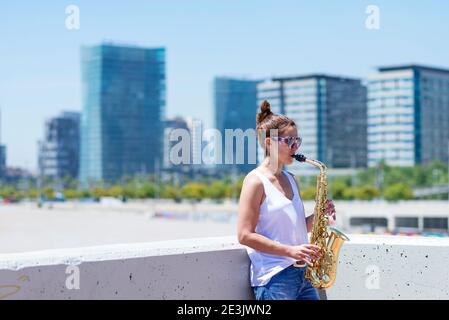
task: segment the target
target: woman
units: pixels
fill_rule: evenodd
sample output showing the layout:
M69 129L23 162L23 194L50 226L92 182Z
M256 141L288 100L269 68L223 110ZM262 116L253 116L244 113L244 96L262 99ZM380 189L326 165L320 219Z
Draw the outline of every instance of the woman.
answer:
M270 109L270 104L265 100L257 117L257 130L260 143L265 150L265 158L261 165L249 173L244 180L240 197L237 230L239 242L247 247L247 251L251 262L250 274L251 284L257 300L276 300L280 299L297 300L320 300L316 289L304 277L306 266L311 264L322 255L318 247L308 243L307 232L311 231L313 224L313 215L306 219L303 205L295 178L292 174L283 170L283 166L293 163L292 155L296 153L301 143L295 122L286 116L273 114ZM327 204L326 213L329 217L332 224L335 220L335 207L330 199ZM300 262L302 266L295 266L294 262ZM269 134L274 131L278 131L275 136Z

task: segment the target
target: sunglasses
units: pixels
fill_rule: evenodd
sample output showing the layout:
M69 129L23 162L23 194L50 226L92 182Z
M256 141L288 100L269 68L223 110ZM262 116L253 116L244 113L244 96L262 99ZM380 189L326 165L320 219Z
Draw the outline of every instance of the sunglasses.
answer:
M275 139L273 140L278 141L286 142L290 148L292 148L296 145L298 147L300 146L302 142L302 138L300 137L295 137L290 136L286 137L275 137L271 139Z

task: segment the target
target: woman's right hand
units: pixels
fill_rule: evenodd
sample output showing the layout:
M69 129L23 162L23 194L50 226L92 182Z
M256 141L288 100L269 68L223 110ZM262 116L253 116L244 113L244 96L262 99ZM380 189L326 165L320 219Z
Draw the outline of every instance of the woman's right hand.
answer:
M310 266L312 266L315 261L321 257L322 253L319 247L315 245L311 244L302 244L304 245L294 246L290 246L288 252L288 256L293 258L302 263L303 262L309 265Z

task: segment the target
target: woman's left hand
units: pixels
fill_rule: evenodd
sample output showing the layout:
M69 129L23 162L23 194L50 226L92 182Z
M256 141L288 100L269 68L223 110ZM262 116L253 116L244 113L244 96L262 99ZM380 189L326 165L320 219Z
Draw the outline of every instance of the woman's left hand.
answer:
M326 203L325 215L329 216L328 217L328 224L331 225L335 224L336 219L336 215L335 206L334 207L333 201L328 199Z

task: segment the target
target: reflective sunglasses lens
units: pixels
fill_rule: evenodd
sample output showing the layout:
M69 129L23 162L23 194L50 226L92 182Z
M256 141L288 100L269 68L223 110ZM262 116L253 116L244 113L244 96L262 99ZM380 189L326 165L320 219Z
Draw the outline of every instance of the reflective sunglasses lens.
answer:
M290 148L292 148L298 146L298 148L301 142L300 138L295 137L291 137L290 139L289 137L288 144Z

